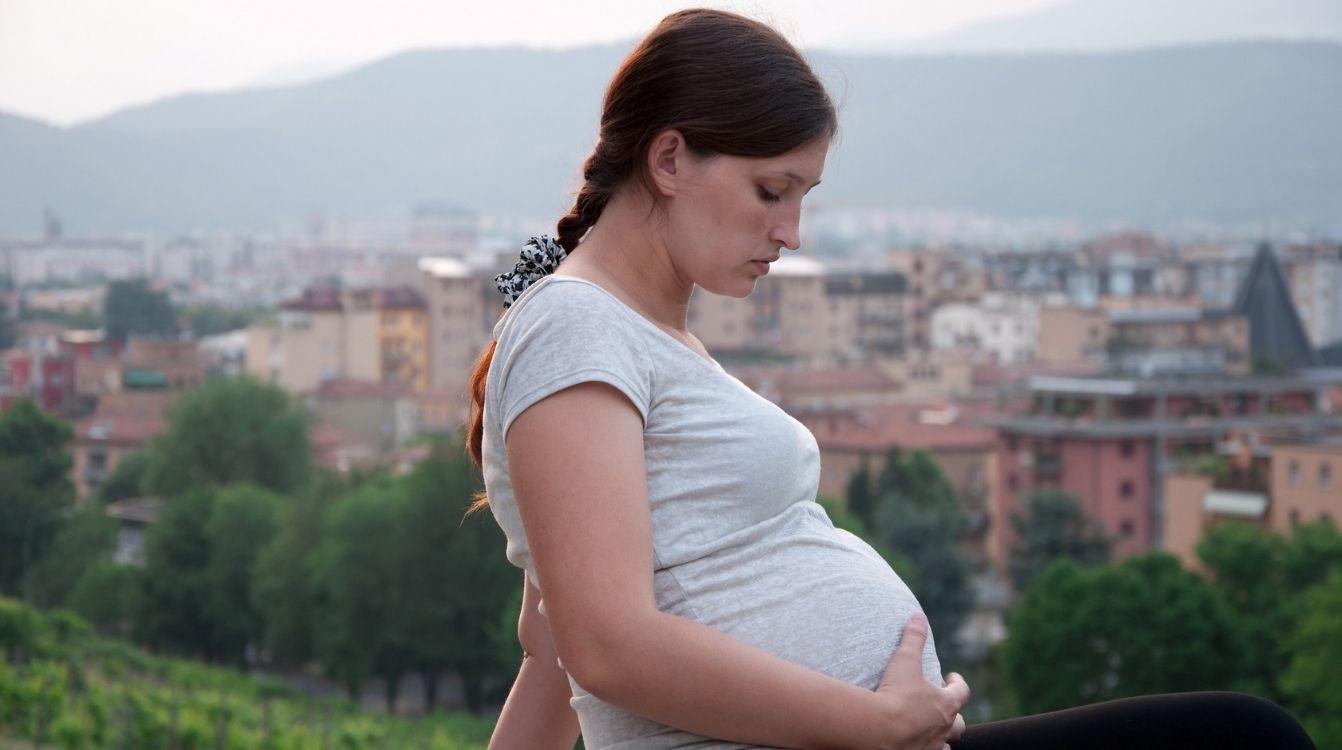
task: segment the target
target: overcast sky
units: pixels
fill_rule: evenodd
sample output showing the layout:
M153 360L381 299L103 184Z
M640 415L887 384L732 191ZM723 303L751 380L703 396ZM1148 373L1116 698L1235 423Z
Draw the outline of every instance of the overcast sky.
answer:
M63 126L176 93L225 89L263 82L287 82L365 62L409 48L514 44L562 48L629 38L646 33L665 14L678 8L706 5L734 10L770 22L804 49L937 34L964 23L1032 10L1059 0L775 0L768 2L665 2L657 0L601 0L456 2L449 0L366 0L361 2L322 0L0 0L0 110Z

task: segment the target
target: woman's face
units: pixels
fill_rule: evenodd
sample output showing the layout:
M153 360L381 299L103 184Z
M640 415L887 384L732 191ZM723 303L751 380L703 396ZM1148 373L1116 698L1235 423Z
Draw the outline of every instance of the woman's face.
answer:
M683 141L676 161L675 196L667 205L667 245L679 273L710 292L739 298L748 296L754 289L757 280L768 272L768 263L777 258L784 248L795 250L800 247L799 226L802 202L806 193L820 181L830 141L822 139L775 157L751 158L720 155L707 159L685 158Z

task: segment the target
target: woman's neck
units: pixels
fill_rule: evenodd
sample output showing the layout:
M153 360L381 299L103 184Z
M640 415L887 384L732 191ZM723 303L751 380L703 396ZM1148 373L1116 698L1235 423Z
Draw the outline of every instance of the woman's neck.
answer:
M642 221L648 214L647 205L630 205L617 195L602 211L600 219L577 248L562 261L555 274L576 276L601 285L656 323L672 331L685 333L689 302L694 283L683 278L676 268L661 236L651 225L654 220Z

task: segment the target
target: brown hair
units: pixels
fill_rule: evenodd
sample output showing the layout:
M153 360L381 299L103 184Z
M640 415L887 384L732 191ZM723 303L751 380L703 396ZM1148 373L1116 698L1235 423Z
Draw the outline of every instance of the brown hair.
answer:
M598 143L583 165L583 184L570 211L557 221L557 241L572 253L618 188L632 181L653 197L653 208L662 206L644 157L656 134L671 127L682 133L688 149L697 156L726 155L760 158L777 156L821 138L832 140L837 133L837 115L831 98L802 55L780 33L764 23L724 10L694 8L677 11L665 17L624 59L605 92ZM483 411L487 373L498 341L491 340L474 364L468 385L473 402L466 433L467 449L478 467L482 463ZM479 491L466 515L489 504L485 491Z

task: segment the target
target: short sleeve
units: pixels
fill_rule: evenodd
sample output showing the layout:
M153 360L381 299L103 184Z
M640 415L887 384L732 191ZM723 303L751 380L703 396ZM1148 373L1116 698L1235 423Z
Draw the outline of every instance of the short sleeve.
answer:
M605 382L622 392L637 409L646 428L651 405L652 375L646 344L626 316L631 313L618 307L621 303L606 292L586 283L550 283L509 311L510 320L501 328L487 385L493 391L500 437L506 438L507 429L520 413L545 397L580 382L593 381Z

